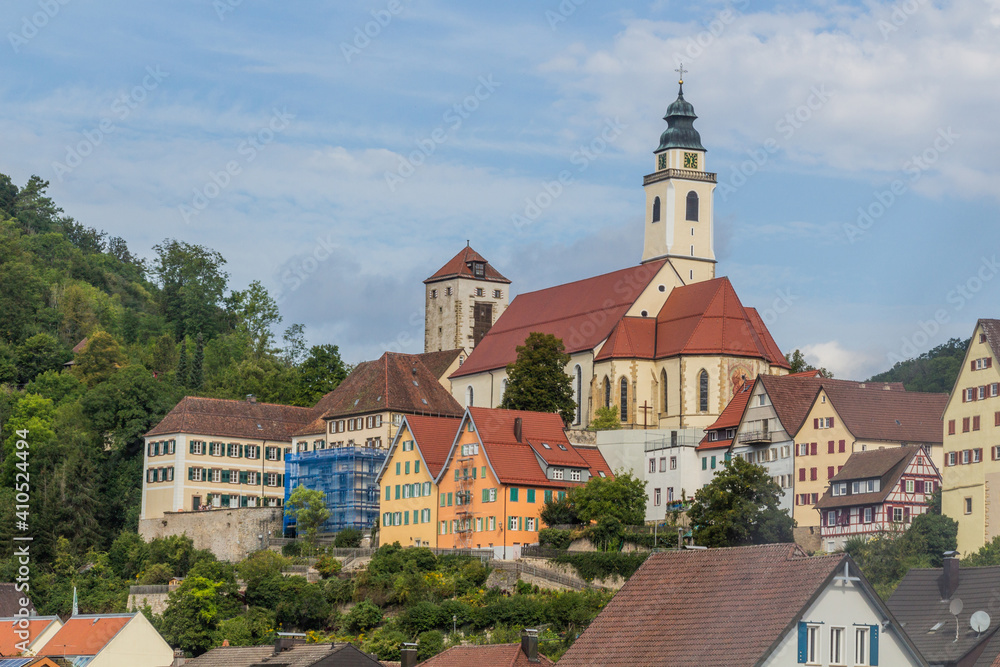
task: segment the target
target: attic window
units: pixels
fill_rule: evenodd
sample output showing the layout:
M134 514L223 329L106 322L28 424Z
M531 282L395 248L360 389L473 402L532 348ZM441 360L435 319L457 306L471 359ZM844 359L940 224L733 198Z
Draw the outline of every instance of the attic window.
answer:
M485 266L483 262L472 262L472 266L473 274L477 277L484 277L485 273Z
M358 404L360 399L356 399L354 402L354 403L355 408Z
M419 384L417 380L412 380L413 384L415 387L419 387Z
M547 443L543 442L542 445L545 449L551 449L551 446Z
M928 634L934 633L945 625L946 624L942 621L938 622L932 626L928 632Z
M558 448L564 451L568 451L566 447L565 446L561 444L557 444Z
M422 398L421 400L424 405L428 405L427 399L426 398Z
M606 476L605 472L601 471L599 471L599 473L600 477L605 478Z

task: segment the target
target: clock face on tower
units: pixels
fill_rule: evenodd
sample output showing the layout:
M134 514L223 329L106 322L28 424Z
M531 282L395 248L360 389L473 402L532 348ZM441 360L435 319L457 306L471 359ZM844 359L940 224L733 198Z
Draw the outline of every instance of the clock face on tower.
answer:
M667 165L667 157L665 153L661 153L658 157L658 169L661 170L665 169Z
M698 153L693 153L685 152L683 156L684 168L689 169L698 169Z

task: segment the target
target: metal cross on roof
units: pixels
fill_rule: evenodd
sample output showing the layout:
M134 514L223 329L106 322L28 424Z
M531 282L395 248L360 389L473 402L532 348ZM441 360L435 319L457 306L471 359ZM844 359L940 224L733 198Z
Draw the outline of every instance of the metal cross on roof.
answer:
M854 577L850 576L849 571L849 564L845 559L844 564L844 571L843 575L834 576L834 580L848 582L856 581L860 581L860 577Z
M679 63L679 68L674 70L679 73L680 76L679 83L683 83L684 74L690 70L685 70L683 66L683 63Z

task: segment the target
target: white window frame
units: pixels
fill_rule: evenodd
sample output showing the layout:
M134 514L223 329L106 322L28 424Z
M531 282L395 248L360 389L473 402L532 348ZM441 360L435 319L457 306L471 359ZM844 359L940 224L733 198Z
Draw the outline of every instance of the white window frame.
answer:
M675 456L671 456L670 459L670 470L676 470L677 468L677 457Z
M654 488L653 501L654 506L659 506L661 503L661 488Z
M817 625L807 625L806 663L816 665L821 664L822 655L821 648L821 626Z
M926 494L933 494L933 481L926 480L923 482L924 492Z
M535 531L536 527L536 518L532 517L527 517L525 520L525 531Z
M570 472L570 481L574 481L578 482L581 481L581 471L578 469L572 469Z
M557 468L552 470L552 479L557 480L563 480L564 474L562 468Z
M893 507L893 523L902 523L904 519L904 511L902 507Z
M830 666L837 666L846 665L845 656L845 636L846 632L844 627L830 627Z
M868 524L873 522L873 509L870 507L865 507L863 514L863 522Z
M911 479L907 479L905 482L905 487L906 493L911 494L915 493L915 481Z
M266 474L265 482L266 486L274 487L278 487L278 473L270 472Z
M518 521L518 517L514 516L508 516L508 530L515 531L517 530Z
M257 477L258 473L255 471L248 471L247 482L248 485L257 485L258 481Z
M855 626L855 660L854 664L859 667L864 667L870 665L870 628L866 627L861 627Z
M203 469L199 467L193 468L192 477L191 481L199 482L203 481Z

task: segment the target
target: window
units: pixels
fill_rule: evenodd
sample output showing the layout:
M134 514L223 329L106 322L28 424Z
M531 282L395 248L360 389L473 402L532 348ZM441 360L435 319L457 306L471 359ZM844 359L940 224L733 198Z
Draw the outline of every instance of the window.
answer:
M970 418L966 416L963 420L962 433L966 433L970 431Z
M820 646L820 626L812 625L807 627L807 640L806 663L819 664L821 659Z
M438 290L436 289L432 289L430 293L430 297L433 299L436 299L438 295Z
M656 471L656 459L654 458L650 458L649 461L649 472L651 473L655 473Z
M665 369L661 371L661 379L662 399L661 412L667 413L669 404L668 397L668 384Z
M953 466L957 465L957 452L948 452L946 459L946 465Z
M449 287L451 286L445 288L445 295L450 297L453 293L453 287Z
M830 527L836 526L836 511L827 511L827 526Z
M536 518L529 517L524 520L525 530L528 531L536 531Z
M972 498L967 496L964 500L964 512L967 516L972 514Z
M518 502L518 487L510 487L510 494L509 498L511 502Z
M578 469L572 469L570 472L570 480L577 482L581 481L581 471Z
M216 442L212 442L210 445L210 455L219 457L223 456L223 443Z
M508 529L514 531L518 530L518 518L513 516L508 518Z
M677 457L675 456L671 456L670 459L670 470L676 470L677 468Z
M864 507L863 519L864 523L872 523L873 517L873 509L870 507Z
M660 472L665 472L666 470L666 457L661 457L660 460L659 468Z
M841 665L845 664L844 659L844 628L840 627L832 627L830 634L830 665Z
M686 214L685 219L688 221L698 221L699 217L699 199L697 193L691 190L687 195L686 200Z
M972 450L972 462L975 463L981 462L982 458L982 449L977 448Z
M274 487L279 485L278 481L278 477L279 477L277 473L266 473L266 485Z
M831 485L832 495L837 496L847 495L847 482L842 482Z
M475 288L475 296L480 297L484 296L484 288Z
M711 463L710 467L714 470L716 467L716 456L711 456Z
M200 441L192 441L190 447L191 453L195 455L204 455L204 442Z
M494 298L498 299L502 298L502 290L496 289L494 289L492 293Z
M423 489L422 496L426 497L431 495L431 483L429 482L424 482L423 485Z
M709 377L707 371L703 369L699 374L699 410L707 413L709 401L708 397L709 387Z
M472 386L468 386L466 394L466 407L474 407L474 391Z
M453 494L454 493L451 492L447 493L447 506L450 506L449 507L453 505Z
M267 447L267 454L266 458L270 461L278 461L280 458L280 448L276 447Z
M951 435L955 435L956 433L956 421L953 419L948 421L948 434Z
M870 664L869 657L869 627L857 627L855 630L855 665L862 666L866 666Z
M925 494L929 494L933 493L933 489L934 485L932 481L923 481L923 489Z
M653 498L653 502L654 506L659 506L661 503L661 488L654 488Z
M564 477L564 472L562 468L557 468L552 470L552 479L557 480L562 480Z
M961 453L961 464L969 464L971 460L971 450L963 450Z
M661 217L661 202L659 197L655 197L653 202L652 211L652 222L656 222L660 221Z
M818 468L814 467L810 469L810 480L815 482L818 478Z
M903 523L903 508L899 507L893 507L892 510L893 522L898 523Z
M620 420L626 422L628 418L628 384L626 378L622 377L620 381Z
M914 493L915 489L915 481L911 479L909 480L905 480L905 489L906 493Z

